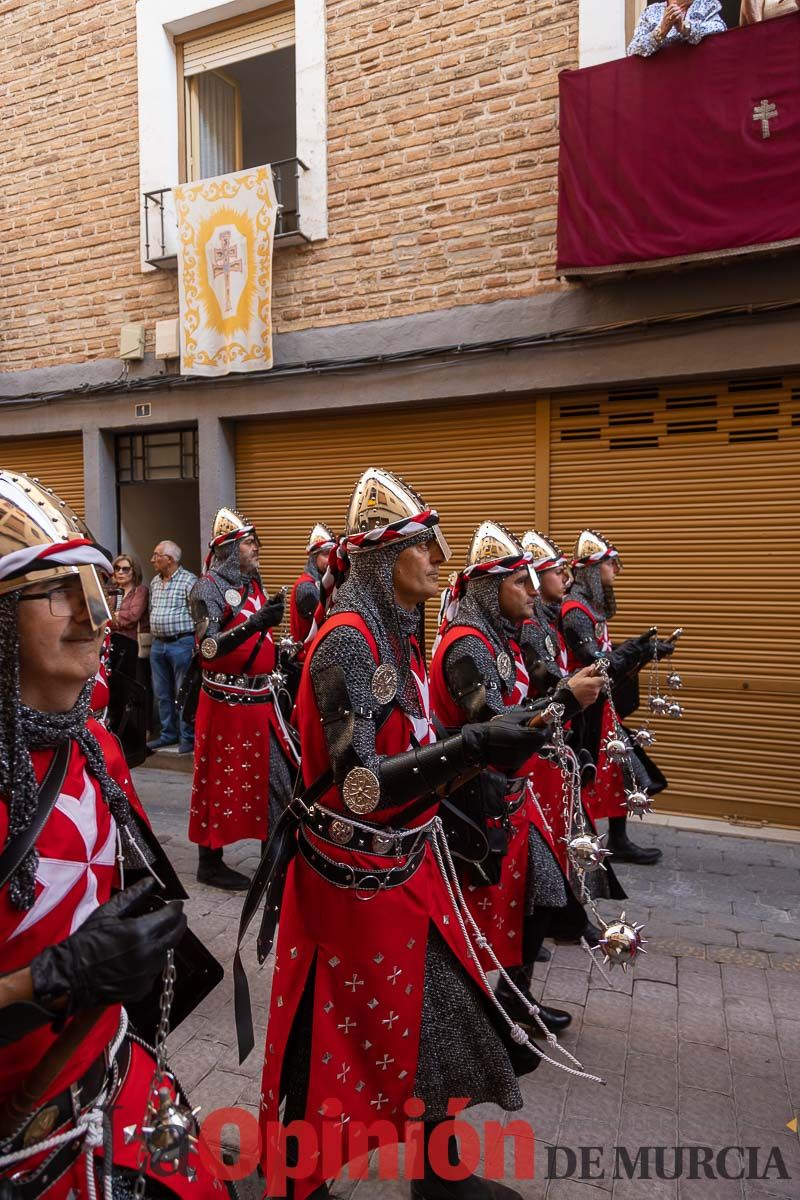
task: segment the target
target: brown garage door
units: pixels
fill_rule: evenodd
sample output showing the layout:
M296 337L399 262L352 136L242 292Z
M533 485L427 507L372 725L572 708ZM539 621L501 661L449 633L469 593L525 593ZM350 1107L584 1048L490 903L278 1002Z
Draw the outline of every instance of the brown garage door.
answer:
M80 434L70 434L52 437L11 439L0 439L0 469L20 471L37 478L52 490L81 516L84 516L84 484L82 438Z
M619 614L613 625L616 638L657 624L663 634L682 624L687 630L674 661L686 683L681 696L688 712L683 722L655 721L658 742L654 755L670 777L670 789L658 803L659 809L800 826L800 803L796 786L800 765L796 728L798 713L798 596L800 589L800 390L797 381L777 378L573 396L553 401L550 509L552 534L569 547L584 523L604 531L620 547L625 567L618 583Z
M352 487L362 471L373 465L397 472L440 512L443 528L454 552L453 565L463 564L474 527L483 519L493 517L520 531L534 520L534 404L528 401L493 401L475 405L441 406L412 409L304 416L246 422L236 428L237 504L266 536L265 575L271 588L292 582L303 568L308 534L314 522L322 519L340 533ZM436 605L428 604L428 635L433 631Z

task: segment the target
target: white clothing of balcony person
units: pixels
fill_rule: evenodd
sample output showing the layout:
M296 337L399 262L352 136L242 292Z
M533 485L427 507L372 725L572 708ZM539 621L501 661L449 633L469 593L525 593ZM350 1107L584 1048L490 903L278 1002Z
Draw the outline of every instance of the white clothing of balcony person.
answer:
M742 0L739 23L743 26L757 23L777 17L791 14L800 10L800 0Z
M707 35L726 31L727 27L722 17L720 0L676 0L671 3L660 2L648 5L643 12L633 37L627 49L627 55L650 56L665 46L685 43L698 45Z

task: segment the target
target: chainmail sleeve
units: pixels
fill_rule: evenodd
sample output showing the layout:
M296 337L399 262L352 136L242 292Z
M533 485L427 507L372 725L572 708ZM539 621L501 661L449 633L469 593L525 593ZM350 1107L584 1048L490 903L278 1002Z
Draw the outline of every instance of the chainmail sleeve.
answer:
M447 650L443 666L445 680L451 696L462 707L466 709L471 720L482 718L502 713L505 709L503 698L501 681L497 670L495 658L481 638L466 634L454 641ZM470 659L484 683L485 701L473 713L467 697L463 695L460 675L458 671L458 664Z
M193 615L204 608L206 617L209 621L218 623L225 609L225 601L218 586L207 576L201 576L192 587L190 595L190 602Z
M583 665L589 665L600 655L593 623L589 617L580 609L575 608L568 611L562 616L562 626L565 639L570 650L576 659Z
M339 626L328 634L315 650L309 665L312 684L321 715L335 782L340 783L354 766L364 766L380 778L380 766L385 756L379 755L376 749L375 701L370 690L376 665L368 644L362 634L352 627ZM342 713L343 699L349 712L345 718Z

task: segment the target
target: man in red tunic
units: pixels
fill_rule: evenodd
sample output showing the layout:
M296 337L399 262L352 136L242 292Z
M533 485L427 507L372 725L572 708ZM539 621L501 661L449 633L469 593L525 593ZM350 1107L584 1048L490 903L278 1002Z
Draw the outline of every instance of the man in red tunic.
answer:
M571 888L561 860L563 851L539 800L542 792L555 794L562 805L562 776L558 767L536 754L511 775L488 769L464 786L464 804L481 825L487 825L503 856L488 879L482 866L467 869L464 879L465 896L477 924L482 928L517 986L529 1000L534 960L545 937L561 935L577 941L586 930L586 917ZM532 557L509 531L494 521L484 521L473 536L466 566L457 578L444 615L443 629L431 661L431 692L433 713L449 733L471 721L484 720L530 699L530 682L519 641L524 622L532 617L539 585ZM560 679L552 696L539 703L542 710L550 699L564 707L564 721L597 698L602 680L586 669L570 681ZM572 1018L568 1012L539 1005L539 1016L546 1028L556 1032L568 1027ZM521 1002L502 980L496 994L521 1023L532 1024Z
M614 690L633 687L636 697L621 715L626 715L638 705L636 675L655 655L666 657L674 651L674 643L655 640L651 631L614 647L607 626L617 611L614 582L622 567L618 549L595 530L585 529L578 536L573 558L574 583L561 607L561 626L567 646L569 668L574 669L603 657L607 659ZM608 846L617 860L647 865L657 862L662 856L661 849L639 847L628 838L626 791L634 787L651 795L665 788L667 783L640 747L628 743L629 752L624 762L612 762L603 746L613 727L613 715L606 696L602 696L584 716L582 740L597 766L594 781L583 789L583 799L593 822L607 817L609 821Z
M294 642L304 643L310 631L313 617L320 600L320 585L327 565L329 553L336 543L335 535L329 527L322 523L317 523L312 529L306 549L307 559L306 567L292 587L290 598L290 633ZM304 656L304 652L300 651L300 660Z
M98 572L110 575L110 563L78 518L53 493L22 474L0 471L0 667L4 694L0 710L0 1192L22 1199L66 1200L97 1195L132 1196L137 1183L144 1119L157 1067L150 1050L129 1035L125 1005L146 998L187 926L179 904L171 903L144 914L153 901L154 879L143 880L111 895L137 872L163 874L169 886L177 883L150 832L117 742L88 714L108 612ZM185 1173L158 1172L148 1155L141 1196L222 1197L222 1190L193 1155L194 1181Z
M393 474L370 468L355 487L342 539L330 556L326 614L309 650L297 702L305 790L296 845L283 888L262 1086L262 1126L268 1195L284 1195L275 1179L275 1127L282 1098L287 1100L283 1123L299 1120L329 1147L338 1138L343 1162L364 1150L351 1142L351 1131L377 1121L403 1141L409 1104L415 1096L424 1102L426 1154L422 1176L411 1184L415 1200L512 1200L518 1193L472 1176L457 1183L440 1178L428 1150L436 1125L447 1118L450 1098L469 1097L472 1104L490 1100L511 1111L522 1106L517 1074L532 1069L538 1057L523 1031L492 999L476 940L456 892L452 864L437 816L440 788L490 762L512 772L542 744L544 735L530 727L530 712L513 707L493 722L467 724L458 734L437 743L430 718L428 680L418 641L421 603L437 595L439 567L449 553L439 529L438 515ZM329 1154L310 1163L289 1189L295 1200L328 1196L325 1180L335 1173Z
M202 671L202 683L195 722L194 771L189 828L189 839L199 845L198 881L225 890L246 890L250 879L223 862L223 847L247 838L265 841L271 824L290 800L297 761L296 750L281 707L281 676L276 670L276 648L270 630L283 620L284 594L268 599L259 572L260 543L254 527L241 515L223 507L215 518L205 572L193 587L190 600Z

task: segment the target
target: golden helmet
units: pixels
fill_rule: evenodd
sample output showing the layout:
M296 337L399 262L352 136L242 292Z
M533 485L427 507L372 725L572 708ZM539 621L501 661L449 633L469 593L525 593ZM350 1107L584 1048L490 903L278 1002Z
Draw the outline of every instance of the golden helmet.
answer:
M437 514L427 506L420 496L399 477L386 470L370 467L364 472L354 488L348 508L345 526L346 536L351 537L361 534L374 535L365 537L358 546L351 548L353 552L362 552L381 544L381 532L392 528L395 541L416 536L420 531L413 519L429 512L435 519L428 522L428 527L432 529L446 560L450 557L450 549L439 527ZM404 521L411 525L407 532L403 532Z
M110 576L113 568L107 553L95 543L84 521L59 497L37 479L20 472L0 470L0 596L33 584L76 575L80 578L90 617L95 628L99 628L110 616L100 575Z
M527 566L529 576L535 588L539 588L538 578L533 567L530 553L524 549L519 540L503 525L491 520L485 520L475 529L468 553L467 570L493 564L501 571L518 569Z
M616 547L610 541L597 531L586 528L580 532L576 541L573 559L573 566L586 566L611 558L619 559L619 553Z
M213 521L211 543L220 544L230 536L244 533L248 534L254 532L254 527L244 515L228 507L223 507L218 510Z
M553 541L535 529L529 529L522 535L521 542L524 549L533 555L533 565L538 573L560 568L567 564L567 559L560 547Z
M336 542L336 536L328 526L323 523L317 523L313 527L310 533L306 550L306 554L321 553L332 548Z

